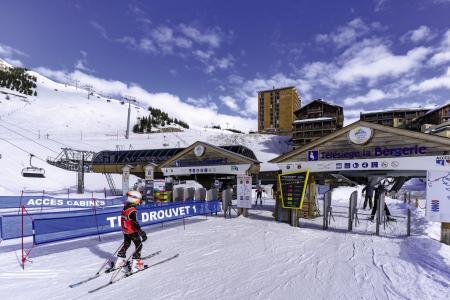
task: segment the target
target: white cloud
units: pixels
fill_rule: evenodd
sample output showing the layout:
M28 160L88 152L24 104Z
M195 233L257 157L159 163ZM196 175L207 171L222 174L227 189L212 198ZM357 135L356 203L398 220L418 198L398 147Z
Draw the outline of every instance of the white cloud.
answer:
M139 49L143 50L145 52L155 52L156 50L156 49L153 43L150 39L144 38L142 40L141 38L139 45Z
M430 48L418 47L409 51L404 55L395 55L383 44L377 46L366 46L361 49L352 57L344 63L340 69L335 75L335 80L339 82L348 83L353 83L358 80L365 79L376 81L384 77L395 77L408 72L411 72L421 67L423 62L431 52Z
M0 58L2 58L11 65L19 67L23 67L24 66L23 62L16 56L28 56L27 54L17 49L10 46L6 45L0 43Z
M209 30L205 32L202 32L197 28L183 24L179 25L180 30L185 36L194 41L201 44L205 44L211 47L216 48L220 46L221 42L221 40L220 33L215 31Z
M221 96L220 99L227 107L233 111L238 111L240 109L238 105L236 99L233 98L229 96Z
M444 35L439 48L437 49L435 54L430 58L429 64L432 66L440 65L446 63L450 61L450 28Z
M19 59L9 58L11 57L5 57L4 60L5 61L9 64L15 67L24 67L24 66L23 62Z
M225 57L215 59L216 66L220 69L227 69L233 66L235 61L234 57L230 54Z
M379 12L383 10L385 8L385 4L389 1L387 0L375 0L375 5L374 10L375 12Z
M415 43L416 43L429 41L434 38L436 34L432 32L430 28L424 25L423 25L418 28L414 30L409 31L400 38L402 42L411 41Z
M80 54L82 55L82 58L76 61L74 68L80 70L87 72L93 72L95 71L91 69L86 65L88 65L87 58L87 52L80 50Z
M195 100L190 97L190 103L182 101L178 96L168 93L152 93L135 84L128 84L121 81L106 79L87 74L78 70L71 72L60 70L53 70L43 67L35 69L43 75L65 83L68 77L78 80L83 84L91 84L95 90L100 90L109 95L127 95L135 97L138 101L146 106L156 107L165 111L170 115L185 121L189 124L196 127L202 127L212 124L210 123L218 124L224 127L227 122L245 131L255 130L257 123L256 119L229 115L217 112L215 104L211 104L206 100ZM197 106L203 101L204 106Z
M326 34L318 34L316 37L316 42L323 43L329 43L331 42L340 47L348 46L354 42L359 38L367 34L373 29L379 28L379 23L373 23L369 25L364 22L361 18L356 18L349 22L344 26L340 26L334 31L330 33Z
M417 84L411 86L410 89L412 91L425 92L438 89L450 89L450 67L448 67L445 73L441 76L431 78L423 81Z
M362 104L366 104L370 103L377 102L386 98L386 94L382 91L378 89L372 89L365 95L361 96L351 97L344 99L344 104L348 106L352 106L360 103Z
M95 21L89 21L90 25L100 34L100 36L107 40L109 40L109 38L107 34L106 30L102 25Z

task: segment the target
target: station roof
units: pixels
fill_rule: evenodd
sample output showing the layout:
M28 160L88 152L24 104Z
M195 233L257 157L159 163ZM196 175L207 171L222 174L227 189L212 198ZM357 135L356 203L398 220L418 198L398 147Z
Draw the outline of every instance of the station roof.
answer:
M164 148L162 149L127 150L103 151L96 154L92 161L92 165L121 164L152 163L156 165L159 165L188 148ZM257 161L255 154L251 149L241 145L229 145L225 146L217 146L217 147L229 152Z

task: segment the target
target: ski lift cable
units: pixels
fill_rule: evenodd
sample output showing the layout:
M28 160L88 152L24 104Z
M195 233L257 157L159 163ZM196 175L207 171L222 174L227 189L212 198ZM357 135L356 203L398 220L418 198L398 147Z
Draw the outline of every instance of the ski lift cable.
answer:
M34 134L36 133L29 129L27 129L25 128L13 123L0 119L0 121L1 121L8 124L16 127L28 133ZM68 145L53 139L47 138L49 140L55 141L54 142L67 147L71 147Z
M43 159L38 156L37 156L26 150L5 139L0 137L0 140L2 140L17 148L26 153L33 156L42 161L46 163L47 163L47 161Z
M39 143L32 139L24 135L19 133L16 131L5 126L1 124L0 123L0 127L6 128L8 130L14 133L31 141L48 150L52 151L54 153L59 154L59 152L57 152L50 148L40 143Z
M8 124L16 127L22 130L23 131L33 134L35 134L36 133L29 129L27 129L25 128L10 122L8 122L4 120L0 119L0 121L4 122ZM65 147L72 148L72 146L66 144L55 139L47 137L46 139L47 139ZM82 143L85 144L91 147L95 147L92 145L84 142ZM97 147L96 148L100 149L101 148ZM56 151L55 153L57 153Z

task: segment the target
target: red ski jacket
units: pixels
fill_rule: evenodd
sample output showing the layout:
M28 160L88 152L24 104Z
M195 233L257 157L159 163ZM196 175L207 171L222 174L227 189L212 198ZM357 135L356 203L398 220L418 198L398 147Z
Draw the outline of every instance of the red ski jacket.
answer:
M125 234L130 234L138 232L139 229L137 224L137 220L134 220L130 215L134 212L135 212L137 216L137 209L134 207L130 207L121 211L121 222L122 232Z

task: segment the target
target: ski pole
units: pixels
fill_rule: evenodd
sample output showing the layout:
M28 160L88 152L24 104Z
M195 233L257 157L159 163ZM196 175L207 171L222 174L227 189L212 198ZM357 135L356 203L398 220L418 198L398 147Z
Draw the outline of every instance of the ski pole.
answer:
M111 260L111 258L108 258L106 261L96 273L96 275L99 275L102 270ZM122 247L124 243L123 241L121 244L114 253L113 256L114 257Z

